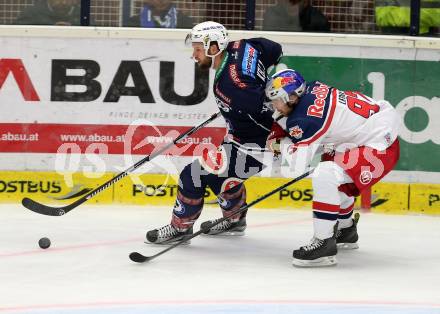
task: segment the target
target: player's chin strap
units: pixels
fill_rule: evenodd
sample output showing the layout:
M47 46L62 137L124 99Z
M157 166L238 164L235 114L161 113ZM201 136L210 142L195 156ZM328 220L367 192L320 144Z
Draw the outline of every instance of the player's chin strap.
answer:
M208 54L206 50L205 53L206 56L211 58L211 69L215 70L214 67L215 62L215 58L221 54L222 52L222 50L219 50L216 54L212 55Z
M208 54L207 51L205 51L205 55L208 57L214 58L222 53L223 50L221 50L219 49L217 53L213 54Z
M250 207L262 201L295 183L310 175L314 171L314 167L300 176L293 179L273 190L261 196L248 204L241 207L222 218L214 221L215 222L193 234L187 236L178 242L159 252L154 255L150 256L146 256L140 253L136 252L132 252L129 256L131 260L138 263L142 263L153 259L179 246L200 235L200 234L208 232L211 228L217 225L222 223L226 220L245 211Z
M205 56L209 57L210 59L211 57L211 64L210 69L215 70L214 68L215 58L216 56L220 55L220 54L222 51L217 52L216 54L212 55L207 54L205 50ZM194 62L198 63L198 61L196 59L192 58L194 61Z

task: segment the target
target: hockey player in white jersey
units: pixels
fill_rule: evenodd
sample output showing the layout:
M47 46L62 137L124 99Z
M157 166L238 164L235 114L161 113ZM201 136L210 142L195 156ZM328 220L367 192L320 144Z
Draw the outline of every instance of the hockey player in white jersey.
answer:
M314 234L311 243L293 251L293 266L324 266L336 264L337 248L357 248L358 235L357 226L358 215L352 218L354 201L354 197L377 182L393 169L399 158L399 142L397 138L400 118L394 108L386 101L377 101L358 92L342 91L318 81L305 82L301 74L294 70L288 69L274 73L266 88L266 94L275 109L288 119L278 132L272 132L268 139L272 148L276 149L275 143L281 142L282 157L290 160L295 168L299 168L298 156L306 156L308 161L317 153L322 153L321 161L316 168L312 177L313 195L313 212Z

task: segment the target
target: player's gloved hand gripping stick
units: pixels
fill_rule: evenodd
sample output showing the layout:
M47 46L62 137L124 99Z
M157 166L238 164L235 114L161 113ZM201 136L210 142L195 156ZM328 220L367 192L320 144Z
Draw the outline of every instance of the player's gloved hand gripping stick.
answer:
M26 197L22 201L23 206L30 210L40 214L51 216L62 216L83 203L92 198L126 176L130 173L155 157L161 154L183 139L194 133L208 124L221 115L219 111L200 124L190 129L176 138L173 142L165 146L140 160L130 167L116 176L86 194L74 202L68 205L60 207L53 207L42 204Z
M314 170L314 167L300 176L293 179L273 190L261 196L248 204L243 206L236 210L230 213L229 215L222 218L217 221L209 226L208 228L204 228L193 234L183 238L182 240L151 256L146 256L140 253L136 252L130 253L129 258L133 261L139 263L143 263L151 260L171 250L196 237L205 232L209 231L212 227L217 225L230 218L231 217L240 213L252 206L258 203L274 194L299 181L311 174Z
M271 132L268 137L267 140L268 145L271 151L273 152L274 156L278 156L281 155L281 143L280 145L281 140L289 135L277 122L283 116L281 116L276 120L274 121L272 125Z

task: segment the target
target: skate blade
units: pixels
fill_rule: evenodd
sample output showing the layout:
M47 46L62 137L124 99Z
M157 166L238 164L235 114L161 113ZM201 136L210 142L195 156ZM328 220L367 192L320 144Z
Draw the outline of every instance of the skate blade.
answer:
M292 264L293 266L300 267L319 267L332 266L337 264L337 260L335 256L327 256L329 257L324 257L313 260L302 260L294 258L293 257Z
M204 236L213 236L220 237L237 236L243 236L245 235L245 231L227 231L227 232L209 233L203 233Z
M170 246L175 244L181 241L164 242L159 243L149 242L148 240L144 240L144 243L149 245L162 246ZM191 242L191 240L188 240L181 244L185 246L190 244Z
M359 247L357 243L338 243L337 246L338 249L349 250L356 249L360 248Z

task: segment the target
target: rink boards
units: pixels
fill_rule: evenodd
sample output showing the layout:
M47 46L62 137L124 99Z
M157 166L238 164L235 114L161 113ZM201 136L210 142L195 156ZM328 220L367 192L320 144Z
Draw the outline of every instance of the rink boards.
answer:
M23 197L28 197L49 204L69 204L88 191L97 187L113 177L116 173L71 173L2 171L0 175L0 203L20 203ZM131 174L89 200L87 204L99 204L156 205L167 205L171 207L175 199L177 189L176 176L160 174L149 174L135 175ZM372 187L371 212L399 214L409 213L424 214L440 214L440 184L408 183L380 182ZM313 195L313 192L310 179L305 179L285 189L254 206L258 208L293 209L310 208ZM280 178L254 177L246 181L247 199L250 201L272 190L288 181L288 178ZM212 192L208 190L205 196L205 203L211 203L215 198Z
M95 188L164 144L172 142L177 135L202 122L218 109L211 85L215 73L199 72L190 58L191 49L182 44L188 30L110 28L46 27L12 26L2 25L0 29L0 110L7 113L0 120L0 157L2 161L0 175L0 203L19 203L25 195L52 204L72 202L86 188ZM398 163L385 182L377 184L372 191L372 212L440 214L440 159L436 158L440 141L440 126L436 122L440 116L439 79L439 64L440 39L400 36L231 31L231 38L235 40L245 37L267 37L282 44L284 56L274 71L289 67L299 70L307 80L323 79L328 84L347 90L358 90L376 99L388 99L399 113L403 121L399 136L401 155ZM145 175L136 180L127 178L87 202L93 204L173 205L177 189L175 181L162 175ZM224 136L225 126L223 119L217 119L169 151L175 163L165 163L157 157L142 168L142 172L176 174L195 154L194 149L210 143L218 145ZM257 205L263 208L310 208L313 193L310 181L305 180ZM282 174L271 173L246 182L249 201L269 191L288 179L274 179ZM83 170L105 173L85 175ZM207 200L212 200L214 195L207 195Z

